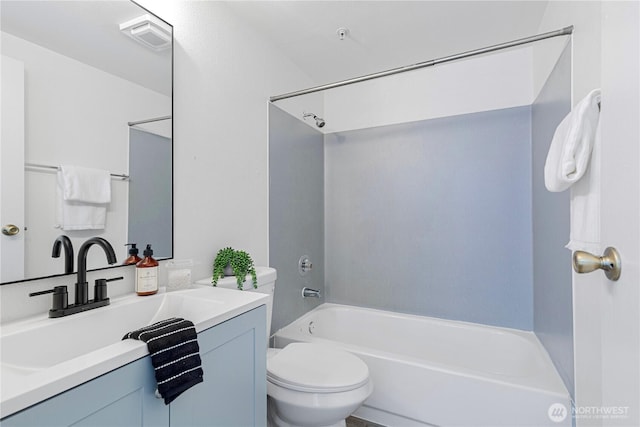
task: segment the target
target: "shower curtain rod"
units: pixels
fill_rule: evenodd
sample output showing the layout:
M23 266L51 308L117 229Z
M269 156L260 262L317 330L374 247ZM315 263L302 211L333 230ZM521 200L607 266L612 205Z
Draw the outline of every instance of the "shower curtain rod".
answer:
M511 41L457 54L439 58L414 64L345 80L288 93L270 97L270 102L273 102L289 98L344 86L391 75L428 67L477 55L488 53L550 38L567 35L571 35L573 31L573 26L569 26L562 29L544 33Z
M154 118L143 120L131 122L128 122L128 126L133 126L152 122L165 120L170 119L173 117L169 115L170 116L165 116Z

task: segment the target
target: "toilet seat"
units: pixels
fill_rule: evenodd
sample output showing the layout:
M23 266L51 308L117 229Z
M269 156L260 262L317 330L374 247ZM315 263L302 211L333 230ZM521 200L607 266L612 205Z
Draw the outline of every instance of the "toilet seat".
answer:
M367 365L357 357L347 352L324 345L312 343L292 343L267 359L267 380L276 385L292 390L311 393L331 393L351 391L362 387L369 382L369 371Z

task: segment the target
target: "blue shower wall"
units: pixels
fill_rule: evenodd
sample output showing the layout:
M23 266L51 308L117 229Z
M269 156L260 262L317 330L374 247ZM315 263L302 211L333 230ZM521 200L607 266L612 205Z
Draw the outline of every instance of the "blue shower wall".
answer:
M324 174L323 135L312 127L271 104L269 108L269 251L270 265L278 270L272 318L272 331L275 332L323 302L324 298L302 298L301 292L303 287L310 287L321 291L323 297L325 293L324 282ZM312 270L304 275L299 274L298 261L302 255L308 256L313 266Z
M555 129L571 108L571 50L569 44L561 55L532 107L533 178L532 187L533 212L534 302L534 331L550 355L569 392L574 396L574 365L571 252L564 247L568 243L570 226L570 192L551 193L546 190L544 183L544 164Z
M528 330L533 328L531 160L531 106L519 107L325 135L325 282L327 301Z

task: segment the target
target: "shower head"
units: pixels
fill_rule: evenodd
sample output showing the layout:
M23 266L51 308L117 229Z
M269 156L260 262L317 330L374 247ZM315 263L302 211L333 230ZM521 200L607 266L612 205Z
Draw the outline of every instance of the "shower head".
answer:
M308 117L312 117L316 122L316 126L320 128L324 127L325 126L325 122L324 119L321 118L312 113L303 113L303 119L305 119Z

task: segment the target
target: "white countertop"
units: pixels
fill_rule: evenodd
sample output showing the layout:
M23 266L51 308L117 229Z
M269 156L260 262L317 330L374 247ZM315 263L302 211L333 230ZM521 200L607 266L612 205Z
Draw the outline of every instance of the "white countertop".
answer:
M49 319L47 313L27 319L2 325L0 337L0 419L150 354L144 342L133 340L120 340L126 333L168 317L182 317L193 322L198 333L266 303L268 295L254 292L241 292L208 286L195 285L190 289L141 297L133 294L114 299L108 306L56 319Z

